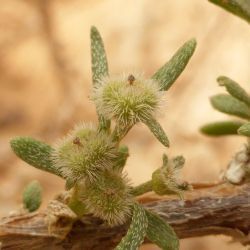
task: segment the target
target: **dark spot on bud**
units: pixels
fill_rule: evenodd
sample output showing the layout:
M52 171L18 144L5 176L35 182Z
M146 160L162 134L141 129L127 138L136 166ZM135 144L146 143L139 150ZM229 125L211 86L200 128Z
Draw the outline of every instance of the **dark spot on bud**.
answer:
M134 85L133 84L135 80L135 78L132 74L128 76L128 81L130 85Z
M79 137L75 137L73 141L73 144L80 146L82 146L81 142Z

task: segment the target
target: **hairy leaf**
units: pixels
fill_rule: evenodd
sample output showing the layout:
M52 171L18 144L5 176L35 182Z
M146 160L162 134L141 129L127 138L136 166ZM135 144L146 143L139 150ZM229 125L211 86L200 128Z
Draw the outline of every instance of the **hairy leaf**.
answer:
M207 124L202 127L201 127L200 131L205 134L211 136L218 136L229 135L238 134L237 131L239 128L239 127L243 125L245 123L238 121L222 121L220 122L215 122Z
M250 109L246 104L231 96L226 94L220 94L213 96L211 99L211 103L214 108L224 113L225 113L247 119L250 119Z
M248 0L208 0L211 2L217 5L218 5L228 11L244 19L248 22L250 22L250 1Z
M100 34L96 28L97 27L92 27L91 30L91 50L92 70L92 74L93 86L97 88L101 80L105 77L109 75L108 70L108 65L105 51L103 42ZM108 131L110 127L110 121L105 119L101 114L98 114L99 120L99 126L100 130L103 130Z
M246 123L239 128L238 131L239 134L242 135L250 137L250 122Z
M25 187L24 191L23 192L23 203L25 208L30 212L36 211L40 206L42 199L42 190L41 186L39 182L35 180L36 181L33 181Z
M132 220L129 228L126 235L124 236L119 244L115 249L116 250L135 250L139 248L139 247L143 242L147 232L148 222L147 216L146 214L146 210L138 204L135 204L134 206Z
M164 146L169 147L169 142L168 138L160 124L152 117L152 118L143 121L143 122L150 130L155 136Z
M10 141L10 144L12 149L19 158L36 168L52 173L56 175L61 176L61 175L53 165L52 158L51 160L51 155L53 151L52 147L44 143L29 137L16 137Z
M108 65L105 51L103 42L101 37L100 34L96 28L97 27L92 27L91 30L91 49L92 69L92 74L93 82L94 86L97 86L100 80L104 77L108 76Z
M229 94L230 94L234 97L243 102L249 106L250 106L250 97L244 89L237 83L231 79L227 77L223 76L221 76L217 79L218 83L222 86L225 86Z
M161 248L164 250L178 250L179 248L179 240L171 226L156 214L150 211L146 211L146 213L148 220L148 226L147 233L146 237L152 242L156 244Z
M192 39L188 41L180 48L178 50L169 61L158 70L152 77L154 79L158 81L160 85L160 89L165 91L169 89L175 81L185 68L194 51L196 47L196 39Z

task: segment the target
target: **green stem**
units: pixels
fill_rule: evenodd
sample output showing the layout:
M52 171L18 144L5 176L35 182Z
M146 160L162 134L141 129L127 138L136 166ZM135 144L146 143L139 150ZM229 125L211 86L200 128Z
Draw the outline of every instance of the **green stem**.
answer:
M123 126L123 125L116 124L116 125L112 134L112 137L113 141L117 142L118 144L122 139L122 137L123 139L132 127L132 125Z
M138 196L148 192L152 191L152 180L148 181L137 186L133 188L131 192L134 196Z
M80 218L87 212L86 208L82 201L79 200L79 195L81 188L76 184L74 188L73 187L73 192L68 204L68 205L73 212Z

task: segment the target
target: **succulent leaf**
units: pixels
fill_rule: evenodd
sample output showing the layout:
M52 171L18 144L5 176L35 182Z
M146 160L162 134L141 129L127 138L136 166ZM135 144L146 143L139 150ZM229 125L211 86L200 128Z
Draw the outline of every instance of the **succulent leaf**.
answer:
M236 98L240 101L244 102L246 105L250 106L250 97L244 89L237 83L231 79L225 76L220 76L217 80L220 85L221 86L225 86L229 94Z
M165 91L169 89L175 81L185 68L188 62L193 54L196 47L196 39L192 39L188 41L181 47L178 50L169 61L156 72L152 77L154 79L158 81L160 85L160 89Z
M156 214L150 211L146 210L146 214L148 219L148 226L147 233L146 237L153 243L154 243L164 250L178 250L179 248L179 240L171 226Z
M244 19L248 22L250 22L250 2L247 0L226 0L228 1L222 0L208 0L211 2L215 4L236 15L243 19Z
M26 186L23 192L23 202L24 208L26 208L29 212L33 212L37 210L40 206L42 201L42 188L39 182L35 180L36 181L33 181Z
M100 82L103 78L108 76L108 64L105 51L103 42L100 34L96 28L97 27L92 27L90 36L91 38L91 50L92 70L93 87L96 88L99 86ZM98 114L99 120L99 126L100 130L108 131L110 127L110 121L105 119L101 114Z
M128 249L133 250L137 250L139 247L143 242L147 232L148 225L148 221L146 213L146 210L138 204L133 205L133 214L131 223L126 235L124 236L119 244L115 249L116 250L126 250Z
M238 130L238 134L250 137L250 122L243 124Z
M226 94L220 94L213 96L210 101L213 107L221 112L247 119L250 119L250 109L246 104L231 96Z
M108 65L105 51L103 42L100 34L96 28L97 27L92 27L91 30L91 49L92 69L93 84L96 87L104 77L108 76Z
M59 171L55 168L52 161L51 156L54 150L52 147L44 143L29 137L17 137L13 139L10 142L11 147L15 154L24 161L36 168L49 172L62 177L62 176Z
M214 136L233 135L237 135L238 134L237 131L244 123L239 121L223 121L219 122L215 122L207 124L201 127L200 131L205 134L210 136Z
M143 122L150 130L154 135L165 147L169 147L169 142L168 138L160 124L152 117L153 118L143 120Z

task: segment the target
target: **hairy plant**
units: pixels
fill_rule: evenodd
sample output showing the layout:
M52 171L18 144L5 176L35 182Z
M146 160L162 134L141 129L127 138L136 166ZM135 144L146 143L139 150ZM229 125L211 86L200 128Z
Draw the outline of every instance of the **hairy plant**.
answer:
M226 180L230 181L231 183L238 184L244 180L249 179L250 165L250 139L249 141L250 133L250 95L237 83L231 79L224 76L220 76L217 80L220 86L224 86L229 94L219 94L211 97L210 101L213 107L217 110L223 113L236 116L243 120L221 121L215 122L204 125L201 129L201 132L207 135L212 136L237 135L242 135L247 137L247 144L237 153L235 155L229 164L224 176Z
M184 164L184 159L181 155L170 160L169 161L164 153L162 166L153 173L151 180L136 187L132 186L124 170L124 166L129 155L127 146L121 145L121 141L134 125L140 122L144 123L154 135L165 147L169 146L167 135L157 120L158 114L164 102L164 91L168 90L184 69L196 47L196 41L192 39L185 43L164 66L148 79L140 74L126 74L122 76L109 76L107 60L102 39L96 28L91 27L91 47L93 90L91 97L96 106L99 121L96 126L83 123L77 126L65 137L52 146L28 137L18 137L11 140L11 146L16 155L34 167L51 173L63 178L66 182L65 187L67 191L61 196L49 203L47 211L47 221L50 233L55 234L57 227L60 227L58 218L63 217L67 222L69 230L75 220L80 219L85 214L90 214L101 219L111 227L130 222L130 226L127 233L115 249L137 249L143 242L145 237L163 249L178 249L179 243L177 236L171 227L158 216L147 210L136 201L136 197L149 191L153 191L160 195L176 194L182 197L182 192L191 187L185 182L181 182L178 178L178 173ZM24 194L24 202L30 211L37 209L38 205L31 207L29 201L38 198L33 196L38 190L29 187Z

